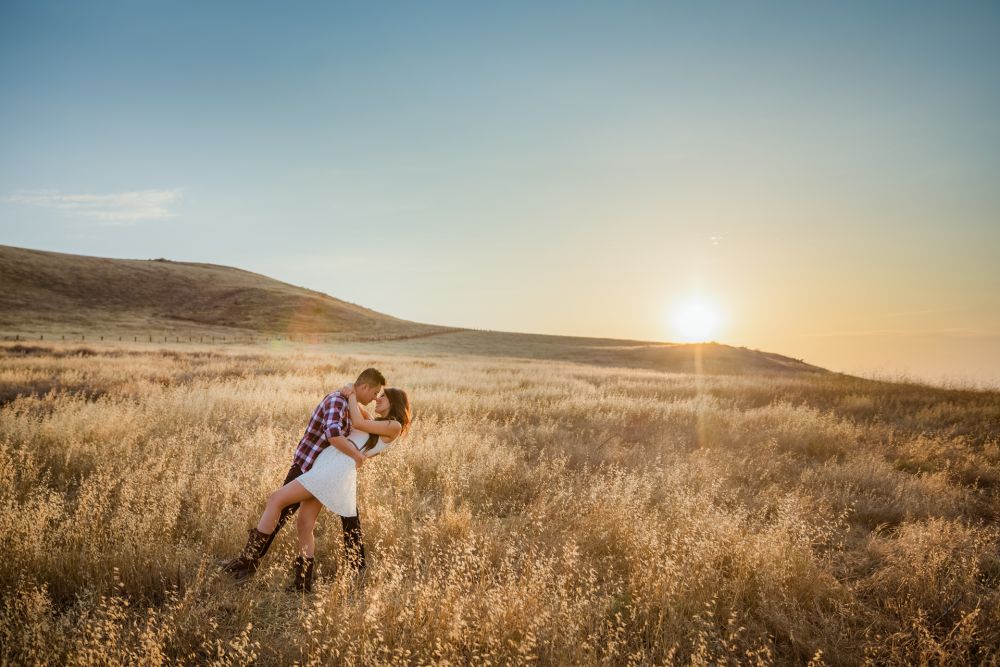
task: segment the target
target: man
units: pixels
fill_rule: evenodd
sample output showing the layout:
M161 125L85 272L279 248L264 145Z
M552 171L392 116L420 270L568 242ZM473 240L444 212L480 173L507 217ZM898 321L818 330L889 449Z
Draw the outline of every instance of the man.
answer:
M303 474L310 469L318 456L326 447L333 446L353 458L357 457L358 450L347 437L352 432L348 401L339 390L325 396L316 408L295 451L292 464L283 484L287 484ZM239 556L222 564L223 570L231 573L237 581L243 580L255 573L277 534L287 520L298 508L300 504L296 503L281 510L276 526L271 533L264 533L256 528L250 528L248 542ZM359 516L342 518L345 551L349 564L357 569L363 560L363 549ZM371 403L387 383L382 373L373 368L367 368L357 378L353 387L359 403ZM312 572L300 574L311 579Z

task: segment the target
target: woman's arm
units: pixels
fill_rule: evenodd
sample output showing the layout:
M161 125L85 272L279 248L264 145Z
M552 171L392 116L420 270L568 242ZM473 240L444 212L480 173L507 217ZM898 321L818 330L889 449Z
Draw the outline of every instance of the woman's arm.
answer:
M361 404L357 402L354 392L354 387L353 383L348 383L338 391L348 400L349 408L348 413L352 421L352 426L368 433L364 428L359 427L360 423L371 420L371 416L367 410ZM351 398L355 398L352 404Z
M400 433L402 429L401 425L393 420L374 420L358 403L352 382L341 388L340 393L348 398L349 413L353 428L361 431L386 437L390 440L395 439Z
M351 394L348 399L352 427L371 434L375 434L393 439L398 436L401 431L401 425L397 422L393 420L385 420L383 421L368 419L362 413L355 394Z

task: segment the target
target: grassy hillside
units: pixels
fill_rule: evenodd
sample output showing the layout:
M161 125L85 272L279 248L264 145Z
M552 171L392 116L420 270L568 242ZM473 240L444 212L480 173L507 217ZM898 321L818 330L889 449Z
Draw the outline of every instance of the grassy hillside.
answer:
M265 276L225 266L157 260L124 260L72 255L0 246L0 282L5 286L0 295L0 329L15 331L147 332L234 331L290 335L313 334L344 334L419 335L448 329L405 321L313 291L280 282Z
M348 355L281 349L1 345L0 355L0 664L440 664L639 665L660 664L997 665L1000 642L1000 394L875 382L831 374L697 376L463 355L409 356L378 351ZM316 401L370 363L411 394L417 418L409 435L359 473L359 502L370 570L363 588L342 575L340 520L322 513L316 547L321 583L309 598L285 593L295 547L295 526L287 526L253 582L242 588L218 573L214 560L235 554L288 465Z
M569 361L607 366L716 374L769 373L822 373L823 369L777 354L717 344L685 345L467 330L409 322L322 294L231 267L157 260L124 260L79 256L0 246L0 334L35 338L44 335L97 338L184 338L206 334L244 338L249 334L300 341L339 343L347 341L397 341L384 349L429 356L458 354Z

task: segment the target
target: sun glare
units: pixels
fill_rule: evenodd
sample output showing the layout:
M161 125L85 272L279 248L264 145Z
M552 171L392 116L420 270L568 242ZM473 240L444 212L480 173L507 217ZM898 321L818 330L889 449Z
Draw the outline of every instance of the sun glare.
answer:
M721 317L717 307L705 300L693 298L677 305L673 311L672 322L674 332L679 335L681 342L703 342L709 340L718 333Z

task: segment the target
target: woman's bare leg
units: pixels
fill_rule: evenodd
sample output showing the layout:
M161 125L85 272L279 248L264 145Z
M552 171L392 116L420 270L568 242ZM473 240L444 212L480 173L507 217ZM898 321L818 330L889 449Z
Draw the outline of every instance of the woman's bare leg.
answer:
M313 498L301 503L297 518L297 529L300 554L308 558L313 558L315 550L314 530L322 505L317 499Z
M313 497L298 480L293 480L269 495L266 506L257 526L257 530L261 533L269 535L275 530L281 513L285 507L302 502Z

